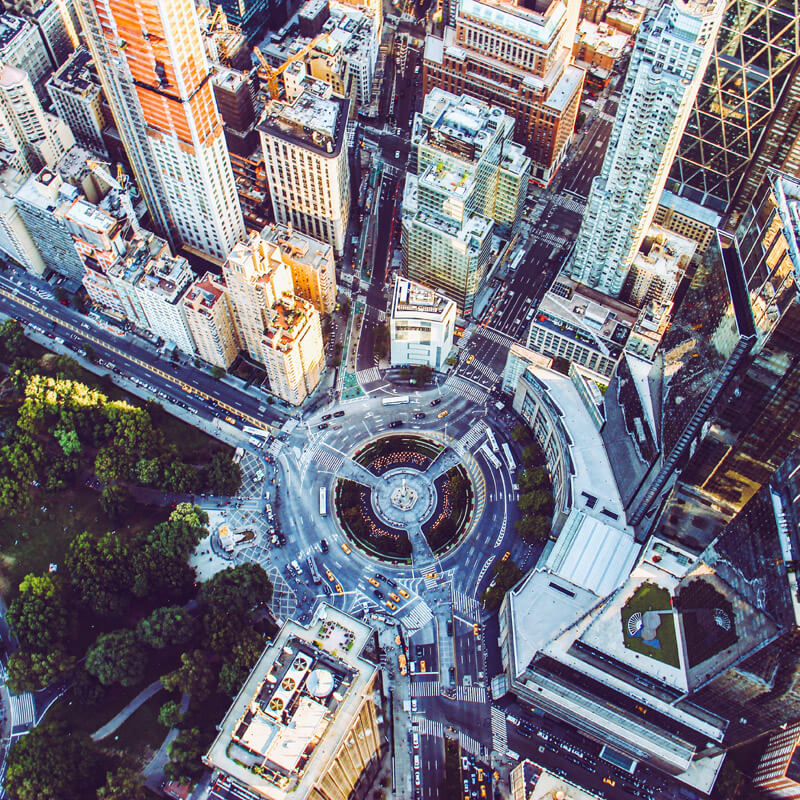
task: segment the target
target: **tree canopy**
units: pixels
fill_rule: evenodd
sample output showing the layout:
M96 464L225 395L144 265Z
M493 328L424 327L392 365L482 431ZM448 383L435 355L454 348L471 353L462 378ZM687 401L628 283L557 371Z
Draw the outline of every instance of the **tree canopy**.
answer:
M170 646L184 644L191 638L195 628L195 622L191 615L182 606L166 606L154 610L151 615L139 621L136 631L137 635L143 642L156 649L162 649Z
M103 685L118 683L124 686L131 686L141 682L147 666L147 656L139 644L134 633L127 629L120 629L99 636L87 653L85 665L88 672L97 677Z

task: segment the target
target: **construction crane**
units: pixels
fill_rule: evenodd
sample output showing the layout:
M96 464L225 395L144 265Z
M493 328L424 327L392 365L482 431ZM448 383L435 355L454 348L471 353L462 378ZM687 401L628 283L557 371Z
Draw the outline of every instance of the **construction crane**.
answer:
M221 28L222 32L228 32L229 28L227 17L223 9L222 5L217 5L215 10L213 13L209 22L207 31L210 35L214 33L217 25L222 22Z
M139 220L137 216L129 193L125 186L127 186L127 177L118 164L117 176L121 174L125 178L125 182L119 181L112 177L104 164L93 159L87 159L87 165L92 171L96 175L109 186L118 190L119 194L120 203L129 221L134 233L138 235L141 231Z
M277 68L272 67L258 47L253 47L253 52L259 60L270 97L275 100L279 95L279 90L278 79L285 69L292 63L297 60L306 56L322 40L328 36L324 33L319 35L297 52L289 57Z

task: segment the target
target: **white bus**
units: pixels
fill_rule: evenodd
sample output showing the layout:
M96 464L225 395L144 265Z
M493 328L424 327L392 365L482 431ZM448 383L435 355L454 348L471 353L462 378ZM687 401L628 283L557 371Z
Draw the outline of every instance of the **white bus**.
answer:
M320 487L319 492L319 512L322 517L327 516L327 489L324 487Z
M488 427L486 430L486 435L489 444L493 453L499 453L499 448L497 442L492 430Z
M516 469L516 465L511 452L510 448L508 444L504 442L501 446L503 455L508 467L510 471L514 471Z
M496 469L501 469L501 463L491 450L484 444L480 449L489 463Z
M398 396L396 397L387 397L382 400L382 404L385 406L398 405L403 404L407 404L411 401L409 396Z
M322 579L317 567L316 562L313 556L307 556L307 565L312 578L313 584L322 584Z
M249 434L253 437L260 437L264 439L269 439L271 435L270 431L257 428L253 426L243 426L243 431Z

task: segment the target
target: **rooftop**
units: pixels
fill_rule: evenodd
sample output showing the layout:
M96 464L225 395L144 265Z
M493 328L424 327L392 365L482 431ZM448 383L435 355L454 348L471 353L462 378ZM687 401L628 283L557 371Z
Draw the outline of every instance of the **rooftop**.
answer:
M69 58L59 70L55 72L48 82L48 86L53 86L59 89L83 95L97 95L100 91L99 79L90 54L85 47L79 47Z
M190 285L185 294L183 300L184 305L188 306L195 310L208 309L212 309L224 293L224 284L215 276L207 271L203 276L196 279L194 283Z
M314 149L323 154L333 156L338 154L342 145L349 101L334 97L326 99L315 90L316 84L312 84L291 102L273 100L267 106L257 129L267 134Z
M395 283L391 315L393 319L418 319L423 318L435 321L441 320L455 308L455 303L444 295L439 293L432 289L403 277L398 277Z
M634 258L633 266L656 275L667 281L677 282L689 264L697 248L697 243L687 238L674 233L654 224L650 226L639 250Z
M531 11L519 6L514 6L509 3L491 2L483 2L479 0L461 0L459 14L474 18L491 27L504 29L541 44L547 44L560 27L566 16L566 5L562 2L553 2L548 5L546 11L542 14Z
M265 242L276 245L283 255L295 262L318 269L324 268L333 263L333 249L331 245L320 241L295 229L290 225L272 224L267 226L262 230L260 235Z
M573 97L580 85L583 77L583 70L573 65L568 65L559 79L554 88L545 101L545 105L558 111L563 111L571 97Z
M269 321L265 328L262 339L263 346L283 352L292 350L308 328L317 313L312 304L296 295L284 294L266 311Z
M715 229L721 226L722 216L715 211L685 198L664 190L659 200L659 205L663 206L691 219L695 220L711 228Z
M271 800L281 800L291 793L298 797L307 797L342 742L372 684L377 667L359 655L373 632L369 626L326 604L321 604L307 628L292 620L286 622L273 643L265 649L219 727L220 732L206 756L206 763L222 770Z
M0 13L0 49L5 47L24 29L30 27L30 23L21 17L8 12Z
M582 43L596 51L605 54L615 59L621 56L630 40L630 36L605 23L594 23L584 18L579 24L576 36L576 44Z

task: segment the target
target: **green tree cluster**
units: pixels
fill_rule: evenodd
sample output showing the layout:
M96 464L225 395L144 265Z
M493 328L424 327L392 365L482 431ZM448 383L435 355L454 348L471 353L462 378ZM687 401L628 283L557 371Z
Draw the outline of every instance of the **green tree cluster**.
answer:
M375 328L374 332L373 347L374 356L380 360L384 359L389 355L390 339L390 335L388 323L385 323Z
M481 598L489 612L498 609L507 591L511 588L521 579L524 574L514 561L510 559L506 561L496 561L492 568L494 577L489 587L483 593Z
M524 542L531 543L545 540L550 536L553 505L552 486L548 471L545 466L545 459L540 447L533 440L526 426L517 426L512 434L514 440L522 444L522 469L516 479L520 488L519 508L522 513L521 517L515 524L515 529Z

